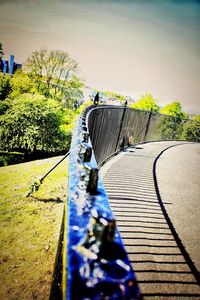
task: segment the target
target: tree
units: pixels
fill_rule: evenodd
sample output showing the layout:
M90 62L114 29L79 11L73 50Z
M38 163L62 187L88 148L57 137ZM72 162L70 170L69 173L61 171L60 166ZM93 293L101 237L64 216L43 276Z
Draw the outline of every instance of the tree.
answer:
M136 103L130 105L130 107L139 109L149 111L158 112L160 108L157 104L157 100L154 98L152 94L148 93L147 93L141 97Z
M160 111L160 113L166 115L161 117L160 122L160 128L163 140L164 139L173 139L177 140L181 138L182 133L183 129L183 121L187 116L187 114L182 111L182 107L180 103L178 102L174 102L172 103L167 105L163 108Z
M189 121L185 123L187 124L184 124L182 136L183 139L189 141L200 142L200 115L198 115L194 117Z
M0 116L0 134L1 138L0 145L1 149L11 151L18 151L27 153L39 151L44 151L49 153L63 150L67 148L67 137L65 133L61 128L63 117L59 104L53 100L46 100L44 96L28 94L22 94L10 102L10 106L3 115Z
M72 77L72 76L78 72L78 63L73 59L72 59L68 53L60 50L51 50L49 51L45 48L38 51L34 51L27 59L24 66L24 70L28 72L35 81L38 92L48 97L58 98L59 99L63 99L68 82Z
M178 120L182 120L187 118L187 114L182 111L182 107L180 103L177 101L167 105L160 110L161 115L162 114L169 115L174 117Z

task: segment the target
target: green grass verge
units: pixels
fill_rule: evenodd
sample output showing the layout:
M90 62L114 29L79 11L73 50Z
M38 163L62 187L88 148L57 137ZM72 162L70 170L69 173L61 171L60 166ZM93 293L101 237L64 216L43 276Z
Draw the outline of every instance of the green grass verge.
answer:
M0 267L0 299L21 299L48 299L51 286L54 264L63 212L64 202L66 197L67 185L68 160L63 161L44 181L40 188L32 197L26 198L25 195L32 183L36 180L38 176L43 175L55 164L62 158L60 157L41 160L10 166L0 167Z

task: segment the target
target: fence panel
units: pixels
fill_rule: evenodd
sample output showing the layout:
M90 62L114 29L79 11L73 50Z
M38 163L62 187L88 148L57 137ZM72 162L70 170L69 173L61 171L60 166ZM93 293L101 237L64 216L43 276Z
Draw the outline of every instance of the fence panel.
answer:
M182 135L184 126L192 123L192 121L188 121L177 119L172 116L164 115L157 113L133 109L125 107L104 106L102 107L97 107L91 110L88 117L88 126L91 140L98 165L100 165L112 155L119 151L130 143L134 144L151 141L170 140L183 140L188 139ZM199 141L198 134L197 132L194 141Z

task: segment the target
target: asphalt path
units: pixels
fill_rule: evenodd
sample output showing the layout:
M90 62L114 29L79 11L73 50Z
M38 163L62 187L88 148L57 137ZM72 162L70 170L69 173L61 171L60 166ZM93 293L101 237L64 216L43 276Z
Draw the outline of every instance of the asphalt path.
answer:
M112 159L102 167L100 171L110 202L111 207L116 218L119 231L132 264L145 299L200 299L199 275L198 271L200 266L200 226L199 222L200 218L200 144L176 142L158 142L143 144L129 148Z
M171 204L165 204L166 209L171 220L178 234L191 258L195 264L198 270L200 270L200 144L181 144L165 151L157 162L156 173L161 197L165 202Z

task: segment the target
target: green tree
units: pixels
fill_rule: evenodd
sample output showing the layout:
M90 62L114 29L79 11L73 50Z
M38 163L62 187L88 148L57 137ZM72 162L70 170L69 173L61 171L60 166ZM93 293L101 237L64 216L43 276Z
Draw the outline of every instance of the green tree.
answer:
M161 117L160 126L161 133L163 139L172 139L176 140L180 139L183 131L183 121L186 117L187 119L187 114L182 111L182 107L180 103L178 102L174 102L172 103L167 105L163 108L160 111L161 114L166 115Z
M191 120L187 121L183 128L182 139L189 141L200 142L200 115L194 116Z
M162 114L169 115L174 117L178 120L182 120L187 118L187 114L183 112L182 107L180 103L177 101L167 105L160 110L161 115Z
M158 112L160 108L157 104L157 100L154 98L152 94L148 93L147 93L141 97L136 103L130 105L130 107L139 109L149 111Z
M5 73L0 72L0 100L5 100L8 96L11 90L10 80L10 76L7 74L3 74Z
M11 151L29 152L42 151L50 153L67 149L67 137L65 133L61 128L63 121L63 114L57 102L53 100L46 100L44 96L28 94L22 94L10 102L10 106L3 115L0 116L0 134L1 138L0 145L1 149Z
M78 72L78 63L66 52L59 50L48 50L44 48L33 52L27 59L24 65L24 70L29 73L31 77L32 77L36 84L37 91L41 94L45 95L47 97L51 97L57 99L62 100L68 87L68 81L72 80L72 76Z

